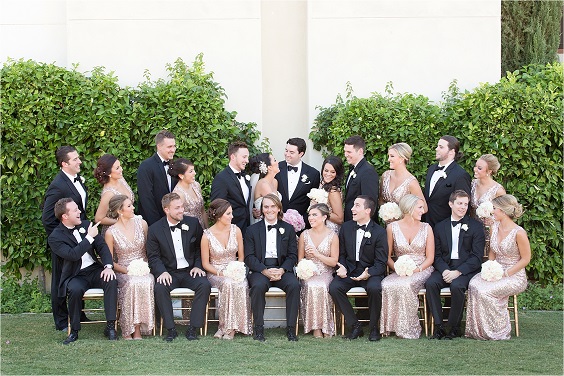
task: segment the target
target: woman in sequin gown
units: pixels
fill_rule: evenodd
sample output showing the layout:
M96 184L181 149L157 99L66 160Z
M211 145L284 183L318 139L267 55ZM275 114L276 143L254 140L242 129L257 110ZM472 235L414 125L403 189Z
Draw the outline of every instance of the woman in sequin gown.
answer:
M99 183L103 186L101 193L100 202L95 215L94 222L96 223L100 222L100 233L103 237L108 227L116 223L118 219L113 219L106 216L110 199L116 195L126 195L134 203L134 195L132 190L123 177L123 169L118 159L114 156L110 154L106 154L98 159L96 167L94 171L94 176Z
M481 272L473 277L469 284L465 336L472 338L486 340L503 340L510 339L511 328L508 307L508 297L523 292L527 286L527 280L525 268L530 261L531 255L530 244L526 232L512 221L522 216L522 208L513 195L504 194L491 200L494 207L494 223L492 227L489 260L495 260L502 265L504 272L503 276L500 280L488 282L481 278Z
M383 279L382 284L382 307L380 325L380 331L384 336L394 332L398 338L418 339L422 333L418 315L419 300L418 293L434 269L432 265L434 260L434 237L431 227L426 223L420 221L424 211L423 199L409 193L400 200L399 205L404 217L387 226L387 234L389 250L388 264L391 270L395 270L392 255L396 256L409 255L415 262L417 266L411 276L400 276L394 272Z
M231 204L223 199L215 199L209 206L209 220L216 222L208 229L204 230L201 242L201 250L202 264L207 273L211 285L219 290L218 307L219 322L218 329L214 337L230 340L234 338L235 333L239 332L249 336L252 332L249 290L246 277L241 283L223 275L223 271L231 261L244 261L244 252L242 234L239 228L231 222L233 217Z
M133 203L126 195L117 195L110 199L108 217L118 219L116 223L108 228L105 235L105 240L114 257L114 269L118 283L118 303L120 310L119 322L124 339L142 339L141 334L150 335L154 327L154 276L148 272L144 276L131 275L127 274L129 264L134 260L142 259L147 263L147 257L145 248L147 233L147 223L139 216L135 216Z
M171 162L170 161L168 172L169 175L178 179L178 182L173 190L173 192L177 193L183 202L184 208L184 215L197 218L203 229L208 228L208 220L204 205L204 201L200 184L195 179L196 174L194 164L189 160L182 158L178 158Z
M407 165L412 153L411 147L406 143L396 143L388 148L388 159L390 170L385 171L382 175L380 185L379 206L389 202L394 202L399 205L401 198L408 194L412 194L422 199L425 213L427 212L427 205L424 198L420 184L417 180L407 169Z
M275 193L281 200L281 194L277 191L278 187L278 182L275 178L279 171L280 171L278 163L275 157L268 153L261 153L250 158L249 163L250 171L254 174L258 175L259 179L252 188L251 192L253 195L253 204L251 210L251 225L257 222L261 219L260 210L261 204L263 197L270 193Z
M335 333L335 325L333 313L333 301L328 291L329 285L333 279L333 272L338 260L339 249L338 238L334 231L325 225L330 210L326 204L314 204L309 208L308 217L311 228L302 232L299 238L298 247L298 260L305 258L311 260L315 263L318 269L318 274L301 281L300 300L300 314L303 322L304 334L313 331L314 338L332 337Z
M341 188L344 172L344 166L341 159L335 156L330 155L323 162L321 170L321 179L319 188L328 192L328 198L327 205L330 211L329 215L326 222L326 226L333 230L337 235L344 218L343 202ZM315 200L311 200L310 206L317 203Z
M489 255L490 241L490 227L493 223L492 217L481 218L477 216L476 211L480 204L487 202L491 202L494 198L502 195L506 193L504 188L492 178L500 168L500 164L497 158L491 154L484 154L476 161L474 169L474 175L475 179L472 180L471 185L470 215L483 223L486 237L486 243L484 252L484 256Z

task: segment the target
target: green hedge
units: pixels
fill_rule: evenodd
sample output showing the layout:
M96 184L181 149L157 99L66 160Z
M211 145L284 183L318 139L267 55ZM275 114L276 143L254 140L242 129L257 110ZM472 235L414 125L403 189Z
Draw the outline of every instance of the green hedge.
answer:
M213 80L213 74L205 72L202 55L198 55L191 67L179 60L167 66L169 79L152 81L148 73L145 81L136 88L120 87L117 77L101 68L95 68L88 76L77 71L77 66L70 70L53 65L22 60L5 62L1 71L1 85L2 101L0 110L1 126L1 193L2 253L6 260L3 270L19 276L19 267L31 269L37 266L50 267L50 261L46 251L46 238L41 222L41 206L46 189L58 170L54 155L56 148L67 143L77 148L83 161L82 171L89 189L88 217L93 218L97 205L101 188L94 178L92 172L99 157L105 153L112 153L119 158L124 168L124 177L135 190L136 184L136 171L140 162L155 152L154 135L163 128L171 130L177 137L177 156L187 157L195 162L199 180L207 196L214 175L227 164L227 145L234 140L245 140L251 147L251 154L259 151L255 145L260 136L254 123L240 123L235 120L236 113L225 111L225 94L223 88ZM262 150L269 148L263 143Z
M436 143L442 134L451 134L460 139L465 157L460 164L471 173L475 162L481 154L494 153L500 161L501 168L496 179L506 188L507 192L515 195L525 208L525 215L517 221L528 232L532 249L532 260L528 268L529 277L544 283L560 283L562 279L562 250L564 245L562 227L563 178L562 173L563 158L562 153L563 142L562 125L564 121L563 108L563 67L560 63L543 66L529 66L510 74L495 84L484 84L472 91L461 93L454 82L445 94L443 103L434 104L425 97L411 94L394 94L389 83L383 95L375 93L368 98L357 98L352 95L352 89L348 85L346 100L339 97L333 106L321 108L310 136L316 149L343 157L343 140L353 134L360 134L367 142L367 158L380 173L388 169L387 148L395 142L408 142L415 151L408 167L423 186L428 165L434 161Z

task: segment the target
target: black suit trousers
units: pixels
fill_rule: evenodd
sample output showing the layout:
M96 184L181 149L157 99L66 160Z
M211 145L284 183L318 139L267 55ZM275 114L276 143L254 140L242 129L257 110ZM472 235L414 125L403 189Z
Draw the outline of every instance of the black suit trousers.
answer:
M68 316L67 301L66 297L58 297L58 291L62 268L62 259L53 252L52 252L47 245L47 248L51 254L52 265L51 276L51 306L56 329L61 330L66 329L68 324Z
M281 288L286 294L286 316L287 326L296 326L299 308L300 292L300 283L294 274L289 272L284 273L279 281L271 281L265 276L259 272L254 272L248 275L248 281L250 288L251 305L254 325L264 325L264 313L266 302L265 294L271 286Z
M435 270L427 280L425 284L428 305L434 320L435 325L442 324L443 320L442 305L441 306L440 290L446 287L450 287L451 295L451 306L448 318L448 325L452 328L459 328L462 320L466 298L465 294L471 279L476 273L468 275L461 275L455 279L449 284L444 281L442 275L439 271Z
M167 330L175 327L173 314L172 301L170 295L170 291L176 288L188 288L194 291L195 293L190 314L190 325L199 328L203 327L204 323L206 306L208 302L211 289L211 285L206 276L199 276L193 277L189 275L189 270L182 270L178 271L168 271L172 277L172 281L171 285L167 286L161 283L155 281L154 293L157 306L163 319L163 325Z

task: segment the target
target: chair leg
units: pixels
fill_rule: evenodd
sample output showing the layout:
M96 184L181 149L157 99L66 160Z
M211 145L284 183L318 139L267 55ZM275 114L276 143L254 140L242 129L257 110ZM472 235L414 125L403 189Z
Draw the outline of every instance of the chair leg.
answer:
M514 311L514 315L515 329L516 337L519 337L519 327L518 310L518 306L517 295L513 295Z

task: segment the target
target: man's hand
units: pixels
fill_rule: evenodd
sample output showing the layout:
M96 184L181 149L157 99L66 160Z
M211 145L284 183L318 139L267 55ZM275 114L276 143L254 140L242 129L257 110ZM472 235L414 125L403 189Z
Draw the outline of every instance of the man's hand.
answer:
M116 278L114 271L110 268L105 268L101 273L100 277L106 282L107 282Z
M170 274L168 272L164 272L156 279L157 283L163 284L166 286L170 286L172 282L172 278Z
M347 276L347 272L346 268L342 265L341 264L337 264L339 267L336 272L338 277L342 278L346 278Z
M263 276L264 275L271 281L276 281L280 280L285 271L281 268L268 268L262 271Z
M458 270L454 270L452 271L448 271L448 273L443 273L443 279L445 282L450 284L455 279L461 275L461 271L460 273ZM447 272L446 270L445 272Z
M202 277L206 275L206 274L204 271L197 267L195 267L190 270L189 274L191 277L202 276Z
M261 218L261 213L259 209L255 208L252 209L252 214L255 219Z
M92 238L96 237L99 233L98 229L98 225L101 223L99 222L93 225L91 221L87 231L87 235L91 236Z
M371 276L368 273L368 268L365 268L365 269L362 274L357 277L351 277L352 280L357 281L366 280Z

